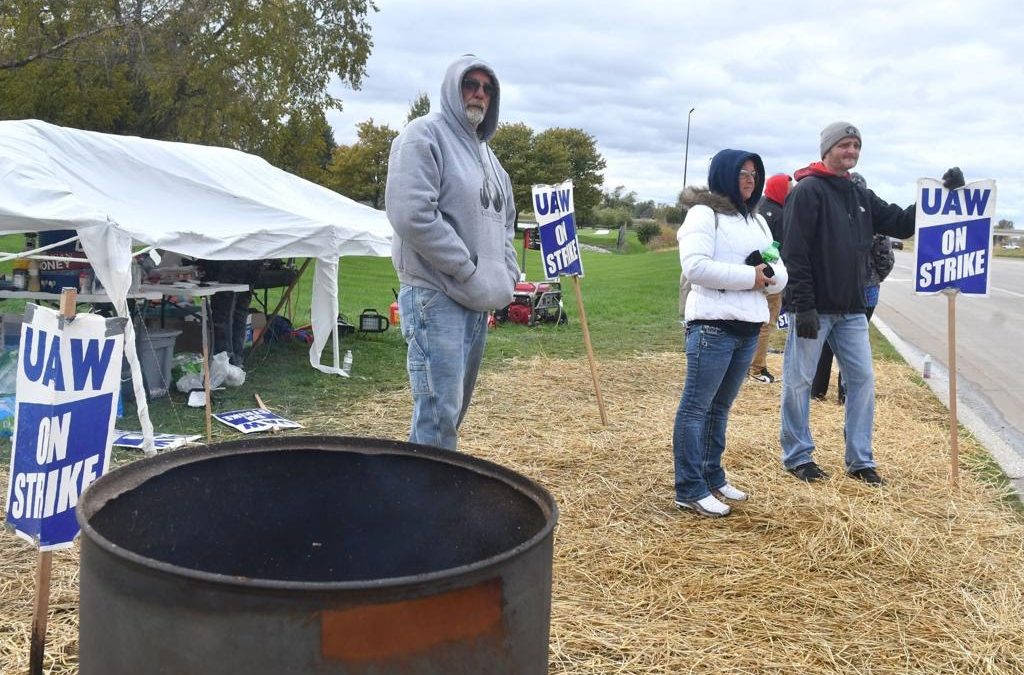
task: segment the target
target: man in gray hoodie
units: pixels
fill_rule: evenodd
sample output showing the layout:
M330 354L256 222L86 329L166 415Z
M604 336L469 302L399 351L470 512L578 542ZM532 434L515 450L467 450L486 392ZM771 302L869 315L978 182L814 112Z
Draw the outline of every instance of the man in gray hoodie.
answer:
M453 450L457 449L457 432L469 405L484 352L489 311L509 304L520 273L514 244L515 213L511 181L486 143L497 129L501 86L493 70L484 60L465 54L448 67L441 89L440 110L411 121L392 144L385 197L386 212L394 231L392 257L401 287L398 299L402 333L408 345L407 364L414 405L409 441Z

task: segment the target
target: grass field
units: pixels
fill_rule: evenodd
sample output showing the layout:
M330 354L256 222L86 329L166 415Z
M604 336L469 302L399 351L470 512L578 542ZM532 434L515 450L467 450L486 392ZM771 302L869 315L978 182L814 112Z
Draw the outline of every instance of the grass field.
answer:
M598 359L680 350L683 334L677 315L679 264L677 250L646 251L630 232L626 254L583 252L584 276L581 280L563 279L563 300L569 321L566 325L545 324L531 327L506 322L490 332L484 368L502 368L509 359L531 357L568 358L585 354L576 291L577 285L588 322L592 348ZM341 349L353 352L353 377L348 379L322 374L308 366L308 346L297 343L278 343L258 348L248 359L246 385L213 393L214 410L220 411L252 406L257 392L270 408L286 415L320 415L344 409L349 404L372 393L406 387L405 344L398 329L393 328L381 333L355 333L342 340ZM389 258L345 257L340 262L339 296L342 314L355 325L362 310L372 308L386 315L398 282ZM185 406L185 396L175 391L171 396L150 401L150 413L158 431L169 433L204 433L203 411ZM292 320L297 327L309 322L312 270L310 266L293 293ZM584 228L580 236L581 243L614 248L618 234L598 235ZM530 280L538 280L542 262L538 251L526 250L523 265ZM878 359L899 359L883 339L873 333ZM127 429L139 428L130 401L120 425ZM0 305L4 312L21 311L22 303L8 300ZM234 432L214 426L214 438L229 438ZM781 350L786 333L775 332L772 345ZM268 306L274 307L280 292L271 291ZM0 239L0 247L10 246L16 235ZM328 348L324 361L331 360Z

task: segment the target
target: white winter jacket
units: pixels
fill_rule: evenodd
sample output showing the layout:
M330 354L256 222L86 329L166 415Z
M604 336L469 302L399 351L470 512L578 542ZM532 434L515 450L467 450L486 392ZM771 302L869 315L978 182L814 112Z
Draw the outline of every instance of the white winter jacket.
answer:
M765 220L757 213L743 217L726 198L704 191L695 191L698 203L690 208L683 224L677 232L680 260L683 273L690 281L692 288L686 300L685 313L686 320L734 320L759 323L767 322L770 316L765 293L780 293L785 287L789 277L782 260L770 264L776 273L772 279L776 283L764 289L752 289L756 275L754 267L744 262L753 250L764 251L773 241Z

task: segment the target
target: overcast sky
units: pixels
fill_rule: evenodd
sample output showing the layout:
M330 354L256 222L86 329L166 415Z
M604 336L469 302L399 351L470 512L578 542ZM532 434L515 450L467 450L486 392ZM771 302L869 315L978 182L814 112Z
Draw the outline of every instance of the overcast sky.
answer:
M683 183L687 114L692 107L686 184L705 184L709 157L726 147L760 153L768 173L791 172L818 159L819 132L829 122L842 119L859 126L864 139L859 171L881 198L906 205L914 201L918 177L940 177L948 166L961 165L968 180L991 178L998 182L997 218L1008 218L1024 229L1024 4L1020 0L805 2L704 2L569 0L556 1L377 0L379 11L369 16L374 44L361 91L336 86L331 92L343 99L344 110L327 114L339 144L356 140L355 124L369 118L401 130L411 102L422 90L436 107L444 68L459 55L470 52L490 61L502 83L501 122L523 122L538 132L551 127L579 127L593 136L606 162L604 189L622 185L644 199L673 204Z

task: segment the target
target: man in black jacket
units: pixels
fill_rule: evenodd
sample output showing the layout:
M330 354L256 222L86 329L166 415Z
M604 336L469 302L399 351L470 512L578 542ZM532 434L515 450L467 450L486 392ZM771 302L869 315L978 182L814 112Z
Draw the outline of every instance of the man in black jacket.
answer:
M820 133L821 160L795 173L797 184L788 197L784 214L784 250L789 279L784 302L791 325L784 356L781 426L782 461L785 469L801 480L812 482L829 477L813 460L814 443L809 426L810 388L824 341L828 340L839 362L846 386L845 433L845 468L848 475L873 486L884 483L874 467L872 440L875 393L863 289L868 275L867 261L874 234L881 233L904 239L915 234L915 206L904 208L884 202L870 191L851 182L849 173L857 164L861 148L861 132L849 122L833 122ZM963 186L962 172L952 169L943 177L947 188Z

